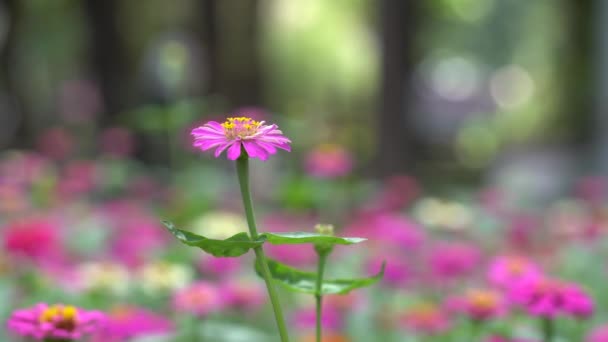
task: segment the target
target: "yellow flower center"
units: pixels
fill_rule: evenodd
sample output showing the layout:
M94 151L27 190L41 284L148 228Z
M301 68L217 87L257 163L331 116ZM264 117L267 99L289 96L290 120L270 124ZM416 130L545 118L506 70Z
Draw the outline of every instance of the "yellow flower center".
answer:
M474 307L480 309L491 309L495 308L498 304L498 298L497 294L491 291L477 290L473 290L469 292L468 297L470 304Z
M526 268L526 262L520 258L514 257L510 258L507 262L507 268L510 273L515 276L523 274Z
M227 138L231 140L238 139L244 139L252 136L257 133L258 129L262 124L262 122L253 120L253 119L246 117L230 117L223 123L221 125Z
M74 306L52 305L47 308L40 314L39 319L41 323L51 323L57 328L65 330L72 330L76 327L76 323L78 316L77 310Z

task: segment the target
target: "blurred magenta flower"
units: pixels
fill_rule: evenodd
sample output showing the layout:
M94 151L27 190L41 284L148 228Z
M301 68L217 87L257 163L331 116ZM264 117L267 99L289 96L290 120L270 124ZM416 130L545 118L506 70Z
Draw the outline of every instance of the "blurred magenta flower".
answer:
M18 220L8 224L3 230L4 249L10 255L19 258L25 258L33 261L42 262L48 262L52 260L57 260L63 250L60 242L59 229L51 220L40 218L33 218L29 219Z
M120 342L129 340L133 338L145 336L167 334L172 333L175 329L173 322L167 318L152 311L134 306L122 305L113 308L108 314L108 318L106 328L100 333L93 337L93 342Z
M45 156L53 160L64 160L70 156L74 149L74 139L65 129L58 127L53 127L42 132L37 141L37 149Z
M323 144L316 147L308 153L305 159L304 166L307 173L311 176L321 178L334 178L348 175L352 171L353 165L353 159L350 153L342 146L335 144Z
M322 310L322 317L321 324L324 331L339 331L343 323L343 318L340 312L335 308L328 305L323 305ZM305 330L315 329L316 317L315 307L308 307L297 310L293 313L293 323L298 329Z
M419 303L407 309L407 311L401 316L401 320L405 327L418 333L433 335L446 331L450 326L450 321L444 309L432 303Z
M345 229L348 235L363 237L370 239L370 243L379 243L381 248L385 249L387 245L405 249L409 251L420 247L426 241L426 234L417 223L405 216L394 213L382 213L378 214L373 214L361 215Z
M100 146L103 153L110 156L120 158L129 156L135 151L135 140L131 133L128 129L121 127L113 127L107 129L102 132L100 140Z
M172 301L172 305L175 311L189 314L201 317L206 316L211 313L221 310L226 306L217 287L212 283L204 281L198 281L178 291L174 294Z
M285 137L276 124L265 125L263 121L256 121L247 117L231 117L221 124L215 121L211 121L200 127L193 129L191 133L194 137L194 146L204 151L215 148L215 157L218 157L225 149L229 160L236 160L241 154L242 147L244 148L249 157L266 160L270 154L275 154L278 148L288 151L292 150L290 146L291 141Z
M487 277L490 283L501 288L509 288L516 285L523 280L526 280L530 278L538 278L542 276L542 272L538 266L526 257L513 255L511 256L498 256L492 261L489 267Z
M263 306L266 302L266 290L258 283L247 282L229 281L221 285L220 288L221 295L226 306L239 311L254 311Z
M313 247L306 245L268 245L265 249L270 257L284 263L295 266L302 266L313 265L318 259ZM290 214L274 214L264 217L261 221L260 225L265 231L280 232L285 232L290 230L297 231L305 231L310 230L316 222L311 217L304 215Z
M404 256L398 254L392 253L378 253L372 256L367 263L367 271L371 274L376 274L380 271L382 263L386 262L384 277L381 282L397 288L403 286L412 279L412 271Z
M57 191L61 200L71 199L78 196L89 194L94 189L98 182L99 178L97 167L94 161L82 160L80 161L72 161L66 165L60 178L57 185Z
M588 342L608 342L608 325L603 325L593 329L587 336L585 341Z
M407 175L394 175L384 181L379 191L368 203L363 210L366 212L377 213L397 211L402 209L408 205L421 194L421 188L416 179Z
M608 182L605 177L597 176L588 176L578 181L575 191L577 196L592 204L598 205L604 200L605 200L608 193Z
M559 280L544 277L527 279L511 289L509 296L514 302L523 306L530 315L548 318L553 318L561 314L568 314L578 318L586 318L592 315L594 311L594 304L592 298L576 284L564 282Z
M65 341L74 341L79 340L85 336L99 332L104 328L106 321L106 316L102 313L98 311L87 311L73 306L57 305L50 305L41 303L29 308L14 311L9 318L7 326L8 330L16 335L23 337L28 337L40 340Z
M215 257L208 255L203 255L197 265L200 272L205 275L212 275L218 278L223 278L230 277L234 272L238 271L241 265L241 261L239 258L225 257Z
M430 265L433 275L441 279L449 280L469 274L477 267L481 259L481 253L478 247L472 244L463 242L440 242L432 248L430 258Z
M508 305L502 293L491 289L470 289L461 297L454 298L452 301L448 300L448 305L450 310L464 314L476 321L483 321L503 316L507 311Z
M524 338L509 338L501 336L495 335L493 335L484 340L486 341L484 342L541 342L538 340L536 340Z

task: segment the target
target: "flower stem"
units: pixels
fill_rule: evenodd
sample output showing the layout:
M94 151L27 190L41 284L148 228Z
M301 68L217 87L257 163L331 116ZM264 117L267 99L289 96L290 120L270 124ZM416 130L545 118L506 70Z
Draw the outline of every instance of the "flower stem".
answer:
M554 333L554 321L550 318L542 318L543 341L544 342L551 342L553 341Z
M254 248L256 259L261 269L262 275L265 281L269 297L273 308L280 337L282 342L288 342L289 339L282 311L277 294L275 290L274 285L266 260L265 254L262 247L260 246ZM243 203L250 234L252 239L256 240L258 236L249 186L249 170L248 157L243 150L241 157L236 160L237 171Z
M322 338L322 287L324 271L328 253L326 252L318 252L319 258L318 263L317 274L315 295L316 303L316 341L321 342Z

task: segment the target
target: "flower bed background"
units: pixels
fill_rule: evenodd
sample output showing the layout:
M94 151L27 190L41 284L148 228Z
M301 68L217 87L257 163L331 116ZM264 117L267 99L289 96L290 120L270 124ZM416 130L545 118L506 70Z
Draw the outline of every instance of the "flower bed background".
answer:
M336 235L368 238L355 249L337 245L325 273L328 279L374 276L387 262L383 280L374 286L344 296L326 295L323 316L325 341L485 341L608 341L608 319L606 290L608 159L606 108L608 7L602 1L500 0L377 1L189 0L133 2L116 0L0 1L0 325L0 341L23 341L25 336L98 341L272 341L278 337L263 283L254 273L252 252L241 258L214 258L179 244L160 222L169 219L177 228L222 240L247 230L233 161L202 154L192 144L192 130L208 122L243 116L277 125L292 142L291 152L262 162L273 148L286 148L285 142L270 147L251 144L250 178L260 232L313 231L316 224L334 224ZM314 341L314 299L277 288L293 341ZM312 245L265 246L268 257L314 272L316 256ZM237 158L238 148L220 144L228 158Z

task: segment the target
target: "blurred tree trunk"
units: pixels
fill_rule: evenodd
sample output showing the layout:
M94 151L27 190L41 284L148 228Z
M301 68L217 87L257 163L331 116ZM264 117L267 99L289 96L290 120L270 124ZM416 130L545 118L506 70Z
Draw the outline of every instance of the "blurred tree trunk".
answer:
M218 62L218 37L217 33L218 29L217 14L217 7L218 2L215 0L199 0L200 18L197 29L201 38L201 43L203 47L206 64L204 69L205 75L202 76L206 79L206 92L211 94L217 92Z
M592 19L595 24L594 40L595 64L595 82L594 103L593 133L595 146L596 162L600 170L604 176L608 175L608 75L608 1L600 0L596 0L594 4Z
M412 171L418 157L416 137L410 118L413 114L409 100L410 81L415 62L413 50L414 38L417 26L417 1L411 0L380 0L380 23L382 50L381 90L378 120L377 156L376 171L379 176L389 176L393 174Z
M0 150L2 147L17 148L28 148L32 147L33 139L32 135L28 128L27 115L19 105L20 99L12 74L12 62L14 58L14 48L16 41L16 36L19 19L21 18L20 8L18 0L1 0L0 5L8 23L0 52L0 91L2 95L0 106L0 132L2 132L2 137L0 140Z
M594 15L594 1L598 4L605 1L587 0L577 0L565 2L565 12L568 16L569 34L567 38L567 52L563 66L565 94L563 101L562 123L569 132L574 143L589 143L592 139L592 127L594 84L593 80L596 66L594 62L594 49L595 23L593 19ZM607 34L605 30L602 34Z
M259 45L259 39L258 0L223 0L216 3L217 17L215 35L212 41L216 49L215 64L217 75L215 87L218 93L225 97L230 106L235 107L255 105L261 105L262 83L260 66Z
M122 34L119 29L117 14L119 9L119 0L84 0L84 7L89 25L91 66L101 91L104 105L104 109L100 121L101 125L110 125L115 123L118 114L125 109L126 103L129 77L126 51L123 44Z

